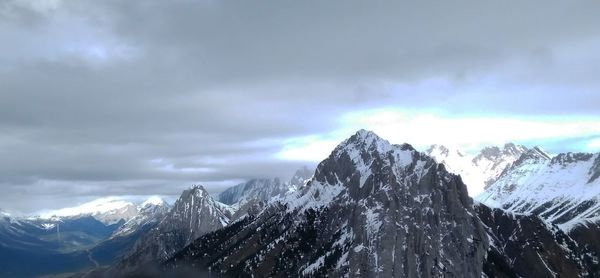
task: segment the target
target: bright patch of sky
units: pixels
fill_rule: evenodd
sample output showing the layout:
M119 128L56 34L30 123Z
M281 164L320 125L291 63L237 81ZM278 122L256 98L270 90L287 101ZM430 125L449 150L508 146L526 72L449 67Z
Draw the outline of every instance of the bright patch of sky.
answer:
M424 150L432 144L441 144L462 149L468 152L473 152L490 145L500 145L510 142L525 144L527 146L540 146L551 152L576 151L592 152L600 150L600 139L591 137L600 134L600 118L588 117L519 117L486 115L480 116L455 116L447 115L437 112L424 112L386 108L345 114L340 120L340 128L333 132L326 134L293 138L286 141L283 148L276 156L281 159L288 160L297 160L318 161L324 159L338 143L360 128L371 130L393 143L408 143L420 150ZM565 149L556 143L565 140L573 140L578 138L585 138L569 145L574 149Z

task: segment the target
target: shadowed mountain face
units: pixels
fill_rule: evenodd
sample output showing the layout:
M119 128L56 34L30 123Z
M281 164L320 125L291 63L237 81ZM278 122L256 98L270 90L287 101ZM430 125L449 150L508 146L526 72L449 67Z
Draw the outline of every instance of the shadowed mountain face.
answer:
M597 253L568 235L555 225L547 224L537 216L515 214L498 209L492 208L479 204L476 208L477 214L485 227L490 241L490 248L486 257L484 268L484 273L490 277L597 277L600 269L597 263Z
M409 145L392 145L371 132L362 130L338 146L328 158L319 164L314 176L303 189L269 206L257 216L250 216L227 227L201 237L166 263L168 269L191 265L229 275L242 276L255 274L259 276L302 275L412 277L419 273L426 277L449 275L465 277L479 277L483 266L483 259L487 249L487 238L484 230L474 213L472 203L460 178L449 173L432 159L416 151Z

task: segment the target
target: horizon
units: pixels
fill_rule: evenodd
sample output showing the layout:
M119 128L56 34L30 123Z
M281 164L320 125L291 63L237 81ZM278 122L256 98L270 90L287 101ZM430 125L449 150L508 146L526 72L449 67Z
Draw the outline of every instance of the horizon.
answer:
M0 205L8 211L27 212L67 207L107 196L176 196L192 184L203 184L212 195L251 178L286 177L305 164L314 167L340 142L359 129L368 129L395 144L407 143L422 151L433 143L459 148L471 154L485 146L500 146L510 142L530 147L539 146L551 154L566 152L600 152L600 83L596 75L600 58L599 2L547 4L539 0L521 4L459 2L430 4L386 1L375 4L358 1L236 3L205 1L157 2L8 0L0 4L0 166Z
M179 197L181 192L177 194L167 195L144 194L138 195L112 195L96 197L90 197L78 200L77 203L67 206L58 206L50 208L44 208L33 211L26 212L20 211L13 211L0 207L0 211L5 212L14 217L39 217L43 219L49 218L51 214L55 214L60 211L73 209L94 203L111 200L128 202L138 206L151 199L160 198L171 207ZM459 147L441 144L433 144L424 149L415 148L418 152L426 153L427 149L435 145L449 148L450 151L459 151L470 159L474 158L480 152L474 152L468 153ZM539 148L551 157L554 157L560 153L549 153L541 146L528 146L512 142L505 142L507 143L496 145L485 145L475 151L480 151L484 148L493 147L498 147L500 150L508 144L513 144L526 147L527 149ZM220 193L232 187L244 184L248 180L226 186L223 190L215 192L208 191L211 196L215 197ZM278 178L284 181L292 177L293 173L285 177L280 176L272 177L257 177L257 179L263 178L272 179ZM357 132L365 130L365 131L372 132L379 136L378 134L373 131L361 128L354 133L338 142L337 146ZM472 193L473 187L466 183L470 198L474 198L481 191L474 195ZM304 165L299 168L307 167L311 172L315 170L316 164L311 166ZM182 191L190 188L196 185L196 184L183 187ZM326 156L334 150L334 145ZM385 137L379 137L384 140L389 141ZM390 144L404 144L400 143L390 142ZM198 185L202 185L200 182ZM403 142L409 144L411 143Z

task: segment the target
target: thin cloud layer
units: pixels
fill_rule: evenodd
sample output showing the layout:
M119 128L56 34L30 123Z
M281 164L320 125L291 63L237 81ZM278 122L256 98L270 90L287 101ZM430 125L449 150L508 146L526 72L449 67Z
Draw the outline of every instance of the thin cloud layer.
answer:
M538 1L517 4L458 1L439 3L384 1L379 2L349 1L265 1L258 3L211 1L12 1L0 3L0 136L0 202L5 209L32 211L54 205L49 200L60 200L61 205L106 195L175 195L190 183L205 183L213 193L246 178L265 176L288 176L305 161L289 160L281 155L295 138L320 137L353 127L345 122L348 114L391 107L424 115L434 112L447 117L513 119L541 118L598 119L600 82L595 75L600 69L600 32L599 3L593 0L573 3ZM558 140L577 140L556 135L548 140L561 151L585 147L593 151L598 139L591 134L578 134L578 142L559 149ZM510 139L527 140L516 135Z

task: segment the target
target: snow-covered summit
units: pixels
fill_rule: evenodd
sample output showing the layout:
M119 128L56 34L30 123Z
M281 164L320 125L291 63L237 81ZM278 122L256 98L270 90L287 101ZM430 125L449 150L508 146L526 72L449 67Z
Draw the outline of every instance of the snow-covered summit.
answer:
M64 208L56 210L46 211L40 213L38 218L45 219L68 217L72 218L76 217L91 216L106 224L110 224L115 223L123 219L127 221L137 214L137 208L132 202L120 197L104 197L73 207Z
M133 233L144 230L147 227L155 225L163 219L170 210L170 206L159 196L151 196L138 206L138 213L118 228L111 237L112 238L127 236Z
M438 145L431 146L425 153L434 158L438 163L442 163L451 172L460 175L467 186L471 196L475 196L482 192L486 186L491 184L513 163L529 150L526 146L508 143L501 147L495 146L489 146L482 149L475 155L469 155L459 149ZM540 148L533 148L544 153Z
M166 202L159 196L151 196L139 205L139 208L142 208L150 206L157 206L166 204Z
M277 201L288 204L288 210L316 208L326 206L343 192L354 198L364 197L370 194L374 187L380 187L373 184L374 173L381 172L383 167L391 169L394 179L401 183L415 182L414 179L420 179L431 165L435 163L432 159L417 151L409 144L395 145L380 137L372 131L361 130L339 144L332 152L329 157L320 163L316 170L313 178L308 182L306 187L294 194L289 194ZM391 190L387 185L379 189L386 191Z
M567 230L578 224L584 224L588 222L596 222L600 220L600 179L598 179L600 166L600 154L568 153L560 154L550 160L548 156L534 150L509 169L494 183L481 194L476 196L477 200L489 206L502 208L508 211L520 213L530 213L556 224Z

